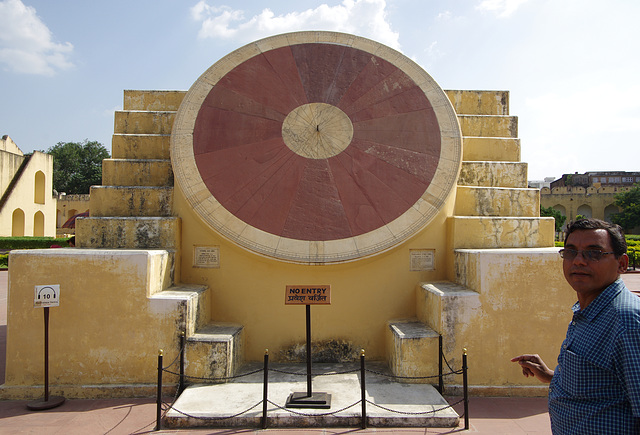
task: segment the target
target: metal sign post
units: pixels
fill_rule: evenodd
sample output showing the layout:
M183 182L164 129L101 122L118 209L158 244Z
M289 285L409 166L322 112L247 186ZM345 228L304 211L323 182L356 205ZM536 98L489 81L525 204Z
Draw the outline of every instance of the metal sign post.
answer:
M312 380L311 331L311 305L330 305L330 285L322 285L320 286L286 286L285 305L306 305L306 347L307 369L307 392L292 392L287 399L285 407L292 408L306 408L329 409L331 406L331 395L327 393L321 392L312 393Z
M59 306L59 298L60 292L59 285L47 285L43 286L35 286L34 308L44 308L44 399L27 403L27 408L36 411L54 408L64 403L65 398L61 396L49 396L49 372L48 368L49 352L49 309L53 306Z

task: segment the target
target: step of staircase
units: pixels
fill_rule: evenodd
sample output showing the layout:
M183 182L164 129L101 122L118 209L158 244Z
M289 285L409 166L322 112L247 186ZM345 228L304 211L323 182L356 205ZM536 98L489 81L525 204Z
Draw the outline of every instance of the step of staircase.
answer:
M114 134L171 134L174 119L176 111L116 111L114 117L115 121L114 130Z
M102 185L107 186L143 186L147 187L152 186L156 187L173 185L173 174L170 160L160 159L104 159L102 163Z
M178 321L178 329L185 332L186 337L192 336L198 328L202 327L209 320L210 293L207 286L190 284L176 284L162 291L156 292L149 298L157 302L165 302L170 304L174 304L178 303L182 306L181 317Z
M217 382L211 379L229 377L235 374L243 362L244 327L238 324L222 322L214 322L199 328L193 335L187 336L186 353L186 365L185 370L187 375L198 378L200 383Z
M331 394L331 407L327 409L295 409L295 414L284 408L288 397L293 392L306 392L306 367L302 364L269 364L268 388L267 421L267 428L360 427L362 419L361 390L359 364L314 364L313 373L323 374L313 378L313 391ZM263 370L253 374L223 384L209 385L192 385L183 392L163 419L163 428L175 429L180 428L210 427L237 428L262 428ZM366 365L365 385L366 405L367 426L374 427L456 427L459 422L459 416L434 387L428 384L415 384L399 383L379 373L390 374L384 364L369 361ZM255 366L243 367L243 372L250 372ZM296 376L287 373L301 374Z
M90 204L91 216L96 217L105 217L109 216L120 217L168 217L172 215L173 195L173 187L135 186L92 186L91 191Z
M459 284L446 281L426 283L418 283L416 294L416 309L417 319L431 329L440 333L445 340L456 336L455 328L466 324L465 320L471 312L480 307L479 293Z
M387 322L386 336L388 361L392 375L404 377L430 377L438 375L439 333L417 319L404 319L402 320L394 320ZM437 378L427 378L425 379L400 379L399 382L438 384Z
M509 115L509 91L488 91L466 90L447 90L445 91L457 114L480 115Z
M132 159L170 159L170 134L114 134L112 137L112 157L115 159L121 159L125 158Z
M495 187L516 188L528 188L527 177L528 167L527 163L517 162L474 161L473 162L463 161L461 167L460 175L458 181L458 185L471 186Z
M463 136L486 137L493 137L518 138L518 119L516 116L500 115L463 115L459 114L458 118Z
M177 111L187 91L165 90L124 90L124 110L132 111L149 110Z
M538 217L540 210L540 198L538 189L488 187L462 186L457 186L456 200L454 212L455 216L485 216Z
M554 240L555 223L553 218L537 217L494 217L472 216L453 216L448 219L450 234L450 246L454 249L532 248L553 246Z
M76 226L77 246L84 248L129 249L167 249L176 250L180 247L181 233L180 228L181 222L180 218L172 217L90 217L77 220Z
M467 136L463 138L463 161L495 161L520 162L521 156L521 141L517 138L476 137Z

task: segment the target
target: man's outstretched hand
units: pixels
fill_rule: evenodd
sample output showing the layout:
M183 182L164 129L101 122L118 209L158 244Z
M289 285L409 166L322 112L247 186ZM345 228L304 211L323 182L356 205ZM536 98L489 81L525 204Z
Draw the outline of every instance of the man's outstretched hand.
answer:
M518 362L522 368L522 372L525 377L534 376L540 381L546 383L550 383L554 373L537 354L524 354L511 359L512 362Z

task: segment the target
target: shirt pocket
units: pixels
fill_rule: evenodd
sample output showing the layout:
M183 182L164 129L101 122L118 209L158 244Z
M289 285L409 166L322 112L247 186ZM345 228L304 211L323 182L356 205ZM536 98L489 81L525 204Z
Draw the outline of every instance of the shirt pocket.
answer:
M564 364L560 366L561 371L562 389L575 398L606 398L610 399L620 393L618 390L615 376L611 370L596 365L584 357L566 349L565 353Z

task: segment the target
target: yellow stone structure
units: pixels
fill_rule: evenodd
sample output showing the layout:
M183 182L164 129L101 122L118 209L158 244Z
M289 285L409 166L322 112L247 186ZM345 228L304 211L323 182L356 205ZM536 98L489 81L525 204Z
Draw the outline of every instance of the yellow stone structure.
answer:
M66 234L67 235L75 233L75 228L61 228L69 218L81 213L89 211L89 206L90 194L71 194L59 193L57 199L56 222L57 234L61 236Z
M345 261L290 261L251 250L211 227L201 212L209 208L192 204L207 193L185 192L184 183L190 174L173 175L177 167L184 168L178 118L188 116L201 80L189 92L125 90L123 110L116 112L111 158L103 162L103 185L92 187L90 201L91 217L77 220L77 249L12 251L9 284L6 384L0 388L2 398L38 397L42 383L42 314L32 303L34 285L60 284L60 306L51 309L50 377L52 394L62 393L67 397L110 397L152 394L156 377L156 354L161 347L168 362L178 354L180 333L186 334L187 375L204 377L234 374L245 361L260 361L267 347L273 361L289 361L304 342L304 309L283 304L286 285L319 284L331 286L331 305L312 308L313 341L328 349L337 343L342 350L335 359L356 360L362 347L370 360L386 361L394 374L405 376L431 376L437 373L438 334L443 334L445 356L454 367L460 367L463 347L468 349L472 393L482 395L546 395L546 388L527 378L508 359L524 352L537 352L547 361L555 360L576 297L561 275L561 260L554 246L554 220L539 217L539 190L527 188L527 164L521 160L516 116L510 114L508 91L442 91L434 81L430 92L443 95L442 108L452 114L452 136L461 135L460 161L448 167L446 175L454 181L428 223L407 238L379 252ZM372 42L351 36L345 44L380 55L405 68L419 68L401 55ZM249 56L241 49L217 62L236 66ZM460 387L461 376L445 380L450 392ZM288 35L289 41L308 40L310 31ZM268 38L249 49L280 42ZM327 33L329 39L343 41L344 35ZM431 260L425 268L419 260L425 256Z
M4 135L0 140L0 236L22 236L55 237L56 231L56 199L51 193L53 189L53 156L35 150L31 155L25 155L9 136Z
M563 215L567 217L567 222L575 220L578 215L604 220L611 222L611 216L621 211L614 203L616 194L631 190L631 187L617 186L591 186L587 187L577 186L563 186L565 187L546 188L542 188L540 192L541 205L546 208L551 207L558 211Z

